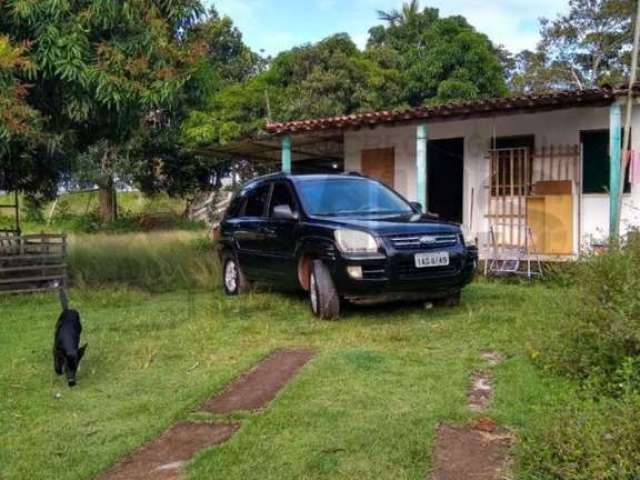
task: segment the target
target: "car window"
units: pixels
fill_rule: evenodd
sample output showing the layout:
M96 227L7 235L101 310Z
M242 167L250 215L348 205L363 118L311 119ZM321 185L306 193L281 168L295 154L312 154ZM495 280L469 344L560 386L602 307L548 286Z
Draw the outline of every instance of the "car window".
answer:
M260 217L264 216L266 205L268 198L270 184L264 184L257 187L248 193L243 216L248 217Z
M407 214L413 212L411 206L396 193L379 182L364 179L348 178L327 180L307 180L299 182L298 191L305 208L309 214L321 216L392 214Z
M270 203L269 216L273 216L273 212L275 207L281 205L288 205L293 213L296 211L296 205L289 188L286 184L282 183L276 183L273 190Z
M242 205L244 202L244 198L240 195L235 195L226 211L226 217L232 219L230 218L235 218L239 215Z

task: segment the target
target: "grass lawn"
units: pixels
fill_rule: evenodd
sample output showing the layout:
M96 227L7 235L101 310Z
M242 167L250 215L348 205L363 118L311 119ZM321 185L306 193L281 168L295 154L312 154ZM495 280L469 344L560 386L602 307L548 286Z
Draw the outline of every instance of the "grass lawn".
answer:
M140 231L145 229L136 221L140 215L163 215L175 218L175 225L170 225L171 229L195 229L202 228L202 224L179 218L186 208L186 203L184 199L170 197L165 194L159 194L152 196L147 196L139 192L117 192L120 220L104 226L97 224L97 220L90 217L98 210L98 192L83 192L81 193L67 193L60 195L53 211L54 202L46 202L42 207L41 211L42 219L36 219L29 212L24 197L20 203L21 228L24 233L37 233L41 231L56 232L61 231L75 233L102 231L117 233L132 231ZM15 219L13 210L0 210L0 228L14 228ZM13 203L14 199L13 195L0 194L0 204L8 204Z
M216 417L194 412L194 407L275 348L287 346L308 346L318 354L262 414L234 414L243 426L228 443L199 454L188 467L189 479L424 479L429 469L431 445L437 422L462 422L472 417L466 408L465 390L471 370L480 366L479 352L493 348L509 356L497 369L496 397L491 415L526 438L527 432L544 422L547 412L571 398L576 386L542 373L529 362L527 340L557 321L567 290L537 286L479 282L466 288L459 308L426 310L420 305L374 308L349 308L339 322L324 322L313 319L304 300L295 295L256 293L240 298L225 298L221 291L190 293L186 291L154 295L128 290L72 290L72 303L82 312L84 325L83 340L90 343L74 390L53 374L51 351L53 327L59 308L54 297L0 298L0 479L89 479L104 470L141 443L152 438L178 419L210 420Z

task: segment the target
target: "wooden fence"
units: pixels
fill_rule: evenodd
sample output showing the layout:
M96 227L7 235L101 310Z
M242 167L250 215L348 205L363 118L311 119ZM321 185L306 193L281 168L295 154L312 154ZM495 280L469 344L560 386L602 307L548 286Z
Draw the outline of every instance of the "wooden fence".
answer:
M11 293L22 293L56 289L60 284L65 282L67 272L66 257L67 249L66 236L58 234L45 234L45 233L26 235L5 232L0 234L0 294Z

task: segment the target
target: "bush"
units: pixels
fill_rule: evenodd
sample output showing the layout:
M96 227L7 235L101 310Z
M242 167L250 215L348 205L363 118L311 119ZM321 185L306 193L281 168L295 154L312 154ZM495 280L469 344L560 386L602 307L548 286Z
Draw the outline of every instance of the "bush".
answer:
M521 477L526 479L583 480L634 480L640 478L640 424L637 420L640 415L640 396L626 395L619 400L583 401L571 406L551 417L548 423L522 439L520 455Z
M155 232L157 233L111 235L103 234L71 236L69 247L69 270L71 284L82 287L99 287L105 284L121 284L155 292L184 288L210 289L218 284L218 260L212 242L206 240L203 233L181 232Z
M576 378L595 388L595 392L616 395L620 395L631 389L640 390L640 242L635 234L623 248L592 256L580 263L575 270L574 288L568 292L575 292L572 298L567 298L567 312L557 331L537 341L536 353L545 365L571 377Z

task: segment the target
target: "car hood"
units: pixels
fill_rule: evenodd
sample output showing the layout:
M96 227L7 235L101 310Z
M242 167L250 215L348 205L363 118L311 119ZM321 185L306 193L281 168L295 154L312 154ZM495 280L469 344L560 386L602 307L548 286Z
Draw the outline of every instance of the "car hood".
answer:
M435 220L431 217L417 214L410 215L377 217L313 217L317 220L335 227L352 228L360 230L365 230L374 232L382 236L394 234L453 233L460 233L460 226L453 223Z

